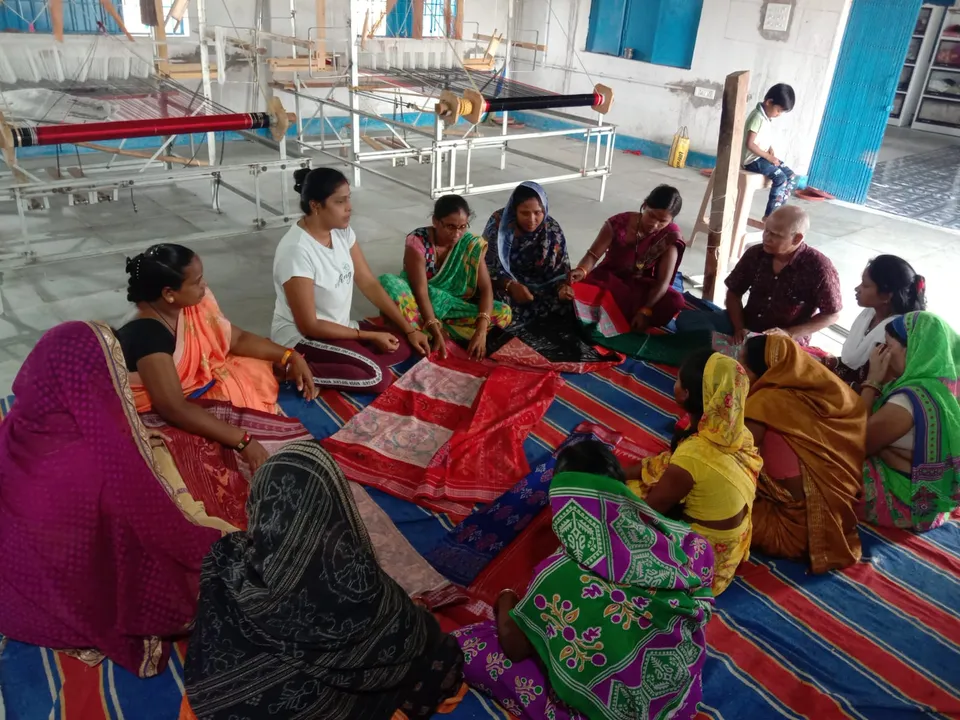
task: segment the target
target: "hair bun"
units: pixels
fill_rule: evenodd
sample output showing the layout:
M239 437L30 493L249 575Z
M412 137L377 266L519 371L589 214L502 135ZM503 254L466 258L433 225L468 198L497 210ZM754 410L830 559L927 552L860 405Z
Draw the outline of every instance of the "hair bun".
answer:
M134 269L135 262L139 259L140 256L136 256L133 258L129 257L125 258L125 272L128 274L132 274Z
M311 171L309 168L299 168L293 173L294 181L294 191L298 193L302 193L303 187L307 177Z

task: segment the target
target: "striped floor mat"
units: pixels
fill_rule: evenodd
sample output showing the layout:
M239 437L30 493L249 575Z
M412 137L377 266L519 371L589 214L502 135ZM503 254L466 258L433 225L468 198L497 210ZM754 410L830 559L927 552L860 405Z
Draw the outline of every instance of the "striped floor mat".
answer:
M709 657L705 670L703 719L786 718L889 720L914 717L960 718L960 524L952 523L923 536L862 526L865 562L843 572L811 577L802 564L754 556L718 602L717 612L708 629ZM141 682L108 662L93 670L62 654L7 641L0 655L0 681L8 720L59 718L67 720L175 720L183 687L182 647L177 649L166 674ZM673 370L629 360L622 366L586 376L572 376L524 446L532 463L546 454L584 419L604 424L635 438L668 437L677 416L672 398ZM369 399L329 393L310 405L288 393L281 398L285 411L301 419L317 438L329 435L368 403ZM413 545L424 552L451 526L448 519L384 494L371 492ZM487 700L472 692L450 720L510 717Z

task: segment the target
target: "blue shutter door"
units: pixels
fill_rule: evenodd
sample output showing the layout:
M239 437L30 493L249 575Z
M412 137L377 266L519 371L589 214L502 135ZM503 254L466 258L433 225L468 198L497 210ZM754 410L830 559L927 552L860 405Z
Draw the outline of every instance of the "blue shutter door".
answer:
M656 64L687 69L691 68L703 6L703 0L670 0L661 4L659 17L651 61Z
M833 194L842 200L861 204L865 201L882 141L899 77L919 11L923 0L853 0L832 84L809 172L810 184Z
M666 3L661 0L631 0L626 14L625 29L623 33L623 49L632 49L632 59L647 62L654 62L653 56L656 38L659 31L659 25L662 5ZM674 0L666 0L667 3Z
M600 53L619 56L623 45L623 38L627 6L627 0L592 0L586 47L588 52Z

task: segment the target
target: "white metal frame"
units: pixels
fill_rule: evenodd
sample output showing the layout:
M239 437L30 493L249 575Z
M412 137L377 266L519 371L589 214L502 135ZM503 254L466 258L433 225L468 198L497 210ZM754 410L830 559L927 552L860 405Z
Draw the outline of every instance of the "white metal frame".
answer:
M19 233L16 237L5 228L0 237L0 269L14 268L31 263L67 260L137 249L141 243L131 247L115 245L108 248L96 248L46 256L37 251L39 236L32 236L29 231L28 214L49 209L52 199L65 195L71 206L77 201L93 203L119 199L119 191L201 182L210 183L212 209L221 213L219 189L226 190L247 201L253 206L254 215L248 231L289 224L299 210L290 207L286 176L279 184L281 191L281 207L276 208L262 200L261 175L281 171L287 174L297 167L310 167L310 160L300 152L290 152L294 159L289 159L286 138L274 141L250 132L239 132L247 139L266 146L277 152L277 159L225 165L218 165L215 133L207 133L207 167L175 169L161 157L178 136L168 136L151 157L142 161L117 161L118 154L103 152L110 157L106 163L97 163L95 154L85 154L82 177L44 178L19 165L8 172L0 172L0 201L15 202L19 223ZM211 67L204 0L197 0L198 27L203 95L208 101L212 101ZM181 239L186 242L231 234L231 230L221 230ZM253 193L236 186L236 178L253 176ZM125 141L121 141L118 149L123 149Z
M485 185L477 184L471 175L475 152L500 151L500 169L505 171L507 152L554 166L565 172L535 179L542 184L599 178L599 197L602 201L611 167L616 128L598 115L595 122L575 115L552 111L537 111L573 125L568 130L509 132L507 113L502 114L503 126L496 135L481 136L479 126L473 126L461 137L448 137L445 123L434 114L433 128L396 121L382 115L363 111L360 106L362 96L391 103L410 92L400 86L373 91L360 90L360 66L361 38L353 29L352 1L345 30L347 68L336 87L347 87L350 96L347 105L332 99L333 89L323 98L307 94L299 72L294 73L294 90L271 84L294 97L297 119L296 144L303 150L288 150L286 137L274 142L253 133L241 134L278 152L275 160L218 166L215 133L207 133L208 167L176 170L163 162L162 153L176 138L170 136L146 162L117 161L116 153L104 164L84 163L82 178L44 179L19 166L14 173L0 173L0 199L16 202L20 232L18 238L0 236L0 269L29 263L63 260L128 250L117 246L42 257L33 248L26 215L38 208L50 208L50 200L61 195L96 203L101 197L116 199L120 190L200 182L210 182L212 208L220 212L218 187L252 203L255 213L250 230L289 223L293 219L286 182L280 182L282 200L280 209L268 205L261 197L259 176L279 170L288 172L295 167L310 167L310 152L325 155L352 166L355 185L361 184L361 169L433 198L449 193L472 195L510 189L526 177ZM564 137L582 140L584 145L580 166L536 155L518 147L533 140ZM203 97L212 102L211 63L205 0L197 0L197 28ZM383 123L401 147L361 152L360 118L370 118ZM373 168L372 164L389 161L394 167L410 160L431 165L429 189ZM299 46L313 47L313 41L298 39L296 0L289 0L290 37L263 30L259 16L252 31L259 42L260 37L289 44L295 57ZM305 101L318 106L311 119L320 116L322 132L316 142L305 133L310 122L304 123L302 109ZM515 0L508 0L508 23L505 47L506 77L510 75ZM328 120L327 109L349 117L350 137L346 141ZM237 175L253 176L253 194L224 178ZM326 27L311 27L307 36L328 42ZM423 145L409 143L403 137L408 133L422 139ZM232 233L228 230L201 234L212 237ZM327 125L333 130L336 140L327 139ZM427 108L437 97L425 97ZM253 54L254 63L263 63L258 54ZM349 147L347 158L340 154Z
M434 114L433 127L408 124L379 114L360 110L360 98L365 97L390 104L411 92L403 87L360 91L361 78L376 76L377 72L366 72L360 68L361 36L353 27L353 0L351 0L345 28L311 28L308 35L312 38L331 29L346 30L347 71L332 84L326 98L305 93L306 86L299 74L294 74L293 89L274 83L274 88L294 97L297 119L296 141L301 148L331 157L352 167L354 186L362 186L362 170L433 198L450 193L473 195L512 189L518 182L532 178L524 177L489 185L476 184L471 177L474 153L483 150L500 150L500 170L505 171L507 152L564 169L565 173L534 179L539 183L546 184L588 179L600 179L598 198L603 200L612 162L616 128L598 114L595 122L576 115L552 111L530 111L560 119L574 127L562 130L509 133L508 112L502 113L502 128L496 136L479 136L479 126L471 126L463 136L454 138L445 137L446 123ZM584 148L581 165L576 166L519 149L516 145L524 145L533 140L561 137L583 140ZM394 167L405 164L409 160L433 165L429 189L372 168L370 164L389 161ZM362 151L360 124L362 117L381 122L402 147L383 150ZM508 18L504 46L505 78L510 79L515 0L507 0ZM345 140L327 119L327 109L349 116L349 138ZM305 130L319 114L321 132L318 140L312 140ZM348 89L349 100L346 104L331 98L336 88ZM302 110L304 103L314 103L318 108L305 124ZM401 131L424 139L424 145L413 144L403 138ZM437 90L433 95L423 96L423 107L431 107L440 94ZM458 174L458 159L463 156L463 177ZM328 126L337 140L326 140ZM349 144L349 157L341 154Z

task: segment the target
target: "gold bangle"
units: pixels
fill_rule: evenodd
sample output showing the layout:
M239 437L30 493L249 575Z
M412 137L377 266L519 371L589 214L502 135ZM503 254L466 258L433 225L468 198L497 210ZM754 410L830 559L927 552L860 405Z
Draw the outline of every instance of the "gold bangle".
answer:
M279 364L282 367L286 367L291 357L294 353L294 349L288 348L284 353L281 360Z
M877 395L882 395L882 388L875 383L866 381L861 384L861 390L868 388L872 389Z
M593 257L595 261L599 262L601 259L601 257L591 249L591 250L586 251L589 256Z
M645 307L640 310L641 314L648 318L652 317L653 311L652 309L648 307Z
M484 319L486 320L488 324L492 323L492 321L491 317L488 313L484 312L481 312L477 314L477 320Z
M509 292L510 287L516 282L512 279L508 279L505 284L504 287L504 292Z

